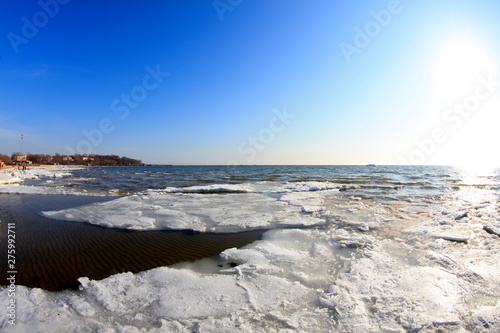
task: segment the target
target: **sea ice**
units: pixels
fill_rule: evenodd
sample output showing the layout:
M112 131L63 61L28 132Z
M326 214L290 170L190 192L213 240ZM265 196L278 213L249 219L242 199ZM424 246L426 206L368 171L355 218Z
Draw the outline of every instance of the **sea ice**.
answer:
M74 188L67 188L60 186L55 187L51 186L44 186L26 185L22 183L26 180L37 180L43 178L62 178L72 176L72 171L83 169L78 167L32 167L25 170L10 169L0 172L0 193L7 194L35 194L39 195L50 194L60 194L65 195L69 194L74 195L105 195L97 193L91 194L83 190L78 190ZM50 184L50 179L45 182L45 184Z
M118 198L107 202L53 212L43 212L47 217L89 222L111 227L145 229L184 229L232 232L260 228L274 229L264 233L262 239L239 249L233 248L224 251L217 257L134 273L115 274L98 282L81 276L81 288L77 291L50 292L17 286L18 317L16 326L10 326L5 316L0 318L0 330L8 332L50 332L54 331L103 332L250 332L465 332L499 332L500 264L500 239L483 230L483 225L497 225L499 213L497 200L481 206L457 205L448 207L443 215L443 203L430 200L392 201L350 200L351 194L340 192L332 184L314 183L260 184L242 188L221 185L191 189L187 191L154 191ZM0 308L5 309L9 303L8 290L3 288L0 292ZM456 243L442 238L467 237L467 243ZM454 219L467 210L467 224Z
M101 226L141 230L164 229L189 229L202 232L236 232L244 230L261 229L290 226L308 226L325 223L325 219L309 214L316 212L321 212L324 207L316 206L302 206L301 202L313 200L317 203L323 200L325 193L305 196L300 196L300 201L296 196L277 199L265 193L255 193L237 192L221 194L211 192L202 194L189 192L185 193L168 193L148 192L142 195L132 195L116 199L108 202L57 211L46 211L41 214L54 219L78 222L84 221ZM218 190L227 186L218 186Z
M316 230L271 230L263 239L242 249L229 249L223 252L218 260L211 260L215 273L198 273L188 268L177 268L161 267L137 274L127 273L117 274L97 282L82 276L80 290L54 293L19 286L17 296L19 311L16 326L9 326L6 320L0 322L0 329L12 332L27 332L76 331L80 332L137 330L151 332L159 332L175 328L182 332L204 329L209 332L224 331L232 332L247 331L265 331L269 332L287 329L294 331L327 331L331 329L330 315L317 300L321 292L318 287L326 284L333 279L330 267L337 265L345 260L330 237L319 238ZM236 264L237 274L227 274L228 270L223 267L216 271L218 264L225 266ZM0 307L8 300L4 291L0 291Z

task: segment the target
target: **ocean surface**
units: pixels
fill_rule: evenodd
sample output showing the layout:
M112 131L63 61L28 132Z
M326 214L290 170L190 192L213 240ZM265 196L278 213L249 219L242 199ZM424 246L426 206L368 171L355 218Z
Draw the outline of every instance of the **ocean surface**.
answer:
M0 193L8 194L2 202L17 202L20 195L33 198L29 211L37 216L31 224L83 226L61 234L65 251L70 251L79 268L88 265L81 253L98 253L97 268L72 272L81 290L50 293L36 288L19 286L18 297L26 310L18 316L22 327L50 331L44 323L54 320L75 331L91 323L90 330L139 330L151 332L204 330L209 331L313 331L317 332L416 331L427 332L496 331L500 326L500 169L471 169L443 166L149 166L145 167L115 167L35 168L12 175L19 183L0 185ZM173 266L167 257L194 252L190 242L193 235L222 236L195 242L194 248L208 248L204 259L197 255ZM148 265L139 264L141 253L150 253ZM9 300L0 290L0 306ZM103 263L109 264L104 273L98 271ZM171 238L163 232L182 233ZM0 328L8 329L7 321L2 321ZM76 198L54 204L60 198ZM174 244L162 253L165 243ZM134 252L132 265L125 264ZM54 236L49 244L61 243ZM51 266L66 266L63 260ZM223 243L213 251L216 243ZM111 243L109 247L97 245Z
M360 194L394 198L424 197L433 198L470 188L490 190L498 194L500 187L500 169L469 170L457 167L441 166L151 166L147 167L96 167L67 169L62 173L50 169L35 179L26 180L24 184L45 188L50 193L56 193L56 189L64 193L77 195L84 193L98 195L132 194L149 190L160 190L172 187L184 187L225 184L243 184L320 182L351 186L358 185Z

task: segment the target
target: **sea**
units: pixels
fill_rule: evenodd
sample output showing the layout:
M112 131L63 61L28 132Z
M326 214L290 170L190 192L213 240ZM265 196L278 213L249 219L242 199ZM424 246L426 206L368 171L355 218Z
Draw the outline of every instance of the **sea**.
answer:
M232 166L55 167L13 171L20 183L0 185L1 252L7 251L6 224L15 223L19 250L17 298L24 308L18 312L19 328L50 332L52 319L65 331L78 331L86 326L91 330L167 332L174 331L312 331L316 332L413 331L495 331L500 325L500 168L439 166L340 165L336 166L288 165L284 166ZM0 289L0 306L8 305L8 290ZM5 265L0 265L2 282L7 278ZM0 329L12 329L5 320L0 322Z
M124 195L138 193L150 190L160 190L171 187L184 187L227 184L241 184L319 182L350 186L357 185L356 191L361 195L372 195L379 198L438 198L470 188L490 190L498 195L500 187L500 168L481 168L471 169L448 166L367 166L353 165L325 166L300 165L286 166L245 166L150 166L128 167L94 167L67 169L61 174L56 170L49 170L38 177L26 180L24 185L42 187L49 193L105 195ZM50 191L56 188L60 191Z

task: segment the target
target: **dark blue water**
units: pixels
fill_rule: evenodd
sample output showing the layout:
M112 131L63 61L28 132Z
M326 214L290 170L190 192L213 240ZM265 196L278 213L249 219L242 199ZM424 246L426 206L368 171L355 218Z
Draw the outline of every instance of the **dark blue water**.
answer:
M160 190L170 187L184 187L220 184L289 183L304 182L322 182L336 184L340 187L349 186L361 194L367 196L398 198L419 197L432 198L471 188L491 191L498 196L500 188L500 169L475 171L446 166L297 166L155 166L133 167L92 167L72 170L72 176L49 180L48 184L42 179L35 182L38 186L59 187L69 188L102 194L130 194L152 190Z

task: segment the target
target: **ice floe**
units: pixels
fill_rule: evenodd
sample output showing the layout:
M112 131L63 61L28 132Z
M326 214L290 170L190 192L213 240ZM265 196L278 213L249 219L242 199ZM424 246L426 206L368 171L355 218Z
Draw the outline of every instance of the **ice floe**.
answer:
M167 229L189 229L202 232L236 232L244 230L263 229L290 226L307 226L325 223L324 219L303 213L300 207L276 199L261 193L229 193L225 194L173 193L153 193L141 195L132 195L116 199L108 202L57 211L41 212L45 216L55 219L79 222L87 222L98 225L108 227L142 230Z

